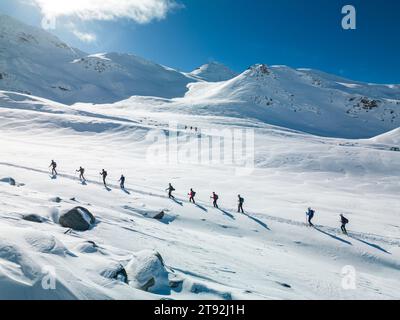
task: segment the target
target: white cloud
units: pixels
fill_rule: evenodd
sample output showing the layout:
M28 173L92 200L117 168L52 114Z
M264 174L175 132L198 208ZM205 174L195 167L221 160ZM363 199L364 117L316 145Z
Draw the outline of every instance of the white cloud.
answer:
M79 39L84 42L92 42L96 41L96 35L91 33L89 33L81 32L77 30L72 30L73 34Z
M33 3L38 6L44 15L48 18L55 18L63 16L74 16L84 20L113 20L121 18L127 18L142 24L150 22L153 20L159 20L165 18L168 13L173 9L179 7L175 0L29 0Z

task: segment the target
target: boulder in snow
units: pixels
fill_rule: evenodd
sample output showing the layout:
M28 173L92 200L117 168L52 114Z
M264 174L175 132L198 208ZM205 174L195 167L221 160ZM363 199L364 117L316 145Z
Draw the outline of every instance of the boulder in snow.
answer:
M82 207L76 207L62 214L59 218L59 222L63 227L70 228L77 231L86 231L93 227L95 222L95 218L90 211Z
M10 177L8 177L0 179L0 182L7 183L11 185L12 186L16 186L16 182L15 179L14 179Z
M154 251L145 250L138 253L134 257L125 268L129 279L129 284L134 287L142 290L157 293L167 290L169 290L169 282L168 273L165 267L164 261L159 253Z
M117 280L122 282L128 284L128 276L126 271L124 267L120 264L116 265L112 265L104 269L101 273L102 276L107 278Z
M76 246L75 249L81 253L89 254L98 252L98 247L96 243L92 241L88 241L81 243Z
M62 199L59 197L54 197L50 199L51 202L60 203L62 202Z
M22 219L28 221L38 223L42 223L46 220L44 218L36 214L25 214L27 215L23 215Z
M163 211L159 212L161 213L156 214L153 218L158 220L162 220L164 218L165 214L165 212Z

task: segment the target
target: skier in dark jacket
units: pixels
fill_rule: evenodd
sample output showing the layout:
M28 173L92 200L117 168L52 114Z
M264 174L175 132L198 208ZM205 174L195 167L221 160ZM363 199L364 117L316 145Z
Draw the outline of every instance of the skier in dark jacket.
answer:
M125 189L125 181L126 179L124 175L121 175L121 176L120 180L119 178L120 186L121 189Z
M213 199L213 204L214 208L219 208L217 202L219 197L214 191L212 195L210 198Z
M175 199L175 198L172 194L173 191L175 191L175 188L171 185L173 184L169 183L169 187L165 190L168 191L168 197L171 199Z
M105 186L107 186L106 181L106 179L108 175L107 170L106 172L103 168L102 171L100 174L102 176L103 180L104 187Z
M341 229L343 233L347 235L347 231L346 226L349 222L349 221L346 217L345 218L343 214L340 215L341 219Z
M49 168L51 167L52 169L52 174L53 176L57 176L58 174L56 170L57 166L57 163L53 160L52 160L50 165Z
M196 193L193 189L190 189L190 190L189 194L188 194L190 198L189 197L189 202L193 202L195 205L195 198L194 200Z
M77 170L75 171L80 173L79 178L81 181L86 181L85 176L84 178L85 169L81 167Z
M243 207L244 199L244 198L240 196L242 195L238 195L238 212L244 213Z
M315 211L313 209L309 208L308 209L307 213L306 211L307 220L309 224L310 227L313 227L314 226L312 222L312 220L315 214Z

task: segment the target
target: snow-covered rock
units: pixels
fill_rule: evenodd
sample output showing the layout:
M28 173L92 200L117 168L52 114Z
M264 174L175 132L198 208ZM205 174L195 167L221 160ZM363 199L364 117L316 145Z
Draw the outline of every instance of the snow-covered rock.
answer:
M14 178L8 177L4 178L2 178L1 177L0 182L10 184L12 186L16 186L16 182Z
M84 231L88 230L94 226L95 222L95 218L90 211L82 207L76 207L61 214L59 218L59 223L64 227L79 231Z
M165 267L163 259L159 253L153 251L145 250L134 254L134 257L125 268L127 273L130 285L145 291L150 291L155 293L161 291L165 291L169 286L168 273Z
M23 215L22 219L28 221L38 223L43 223L45 220L46 219L37 214L25 214L27 215Z

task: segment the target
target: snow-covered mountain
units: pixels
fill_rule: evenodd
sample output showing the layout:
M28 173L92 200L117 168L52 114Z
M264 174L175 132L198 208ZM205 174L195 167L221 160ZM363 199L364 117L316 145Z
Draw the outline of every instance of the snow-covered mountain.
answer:
M209 63L190 73L182 73L170 68L153 63L129 54L108 53L89 55L69 46L44 30L33 28L6 16L0 16L0 89L30 94L69 104L78 102L101 103L111 103L126 99L127 103L131 105L140 104L144 96L164 98L149 102L148 108L161 109L166 108L188 114L197 115L229 116L239 118L253 118L266 123L323 136L354 138L369 138L397 128L400 124L400 85L384 85L370 84L352 81L318 71L307 69L294 69L284 66L267 66L259 63L238 75L219 63Z
M201 114L231 116L243 118L254 118L271 124L319 135L338 137L357 138L365 138L374 136L396 128L400 126L400 86L391 86L357 83L311 70L298 70L283 66L268 66L261 64L253 66L238 76L230 80L216 83L204 82L189 84L190 89L183 99L175 99L174 107L191 114Z
M211 62L209 63L204 65L191 72L190 75L201 79L205 81L212 82L217 82L229 80L237 76L237 74L224 65L217 62Z
M32 94L69 104L77 102L87 102L100 103L113 102L127 98L133 95L155 96L169 98L183 96L187 90L186 85L196 80L177 71L145 60L130 54L119 54L115 53L90 55L69 46L51 34L41 29L28 26L8 16L0 15L0 89Z

